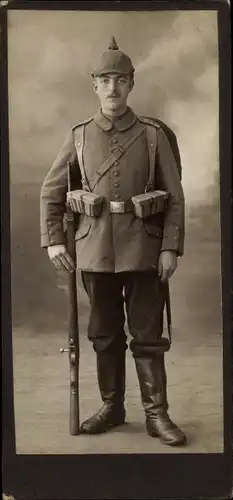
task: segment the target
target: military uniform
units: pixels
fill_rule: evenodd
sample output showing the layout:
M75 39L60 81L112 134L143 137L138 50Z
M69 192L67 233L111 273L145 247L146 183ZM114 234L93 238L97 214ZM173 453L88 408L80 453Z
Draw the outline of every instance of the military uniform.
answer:
M132 336L130 347L134 356L147 420L147 429L150 435L155 435L155 430L151 422L156 420L156 432L161 433L158 428L164 418L168 431L163 441L173 445L184 440L184 436L169 419L166 413L168 407L166 392L166 376L164 362L164 353L169 347L163 336L163 314L165 295L164 287L158 278L157 265L160 251L171 250L182 256L184 243L184 197L177 166L178 147L175 156L163 127L156 120L137 116L129 106L125 113L116 120L111 120L100 110L91 118L75 125L68 133L65 142L44 181L41 191L41 247L65 243L64 224L63 220L68 187L67 162L70 162L74 189L86 189L104 198L101 216L93 217L83 214L79 214L75 236L77 267L81 271L84 286L89 297L91 307L88 334L97 355L97 364L99 387L104 404L100 411L83 424L83 432L101 432L111 426L123 423L125 416L124 403L125 381L125 351L127 347L124 325L125 321L124 308L125 302L129 330ZM146 191L151 169L151 157L154 163L153 190L162 190L169 194L167 210L143 219L135 216L132 206L132 198ZM113 45L101 58L102 70L93 74L116 72L130 73L133 67L130 59ZM103 164L107 169L104 174L97 176ZM154 387L148 388L148 376Z

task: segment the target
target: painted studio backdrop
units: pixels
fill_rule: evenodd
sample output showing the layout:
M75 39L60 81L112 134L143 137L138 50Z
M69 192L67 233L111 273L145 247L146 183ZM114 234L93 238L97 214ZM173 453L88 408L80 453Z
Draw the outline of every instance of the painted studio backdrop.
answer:
M127 352L127 381L126 404L128 425L102 436L83 436L73 437L69 435L69 376L68 355L59 353L60 347L67 347L67 294L66 277L57 271L48 258L46 250L40 248L39 197L41 185L63 142L67 132L75 123L96 113L99 103L92 89L91 69L99 53L106 49L110 36L114 35L120 48L131 56L135 69L135 86L128 102L136 113L159 118L168 124L176 133L181 153L184 189L186 201L186 230L185 253L171 282L173 326L173 347L167 355L169 413L188 436L190 443L184 452L191 453L221 452L223 447L221 277L218 140L218 46L216 13L209 11L131 12L25 11L19 10L8 13L8 50L11 217L12 281L12 321L13 335L15 420L17 453L180 453L180 449L169 449L146 435L138 385L131 355ZM81 357L80 362L80 412L83 420L99 407L100 401L96 379L95 355L86 338L86 329L89 310L86 295L80 286L79 292Z

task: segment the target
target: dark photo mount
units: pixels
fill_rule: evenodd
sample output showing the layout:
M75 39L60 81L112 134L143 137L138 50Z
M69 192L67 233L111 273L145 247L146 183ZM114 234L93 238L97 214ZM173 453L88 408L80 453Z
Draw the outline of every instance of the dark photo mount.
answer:
M1 265L2 277L1 281L2 293L2 381L3 409L2 413L3 471L2 491L7 495L12 495L16 500L49 499L103 499L114 498L118 499L193 498L230 498L232 489L232 311L232 228L231 127L230 93L231 89L231 57L230 6L228 0L165 1L88 1L13 1L1 2L1 181L1 230L2 234ZM21 9L25 11L111 11L134 11L205 10L216 11L218 16L219 86L219 154L220 186L222 294L224 412L224 449L222 453L186 453L185 449L178 454L166 452L162 453L78 454L31 454L17 453L15 424L13 363L11 267L10 171L9 148L8 68L8 13ZM137 439L137 435L133 434L133 439ZM72 438L78 441L79 436Z

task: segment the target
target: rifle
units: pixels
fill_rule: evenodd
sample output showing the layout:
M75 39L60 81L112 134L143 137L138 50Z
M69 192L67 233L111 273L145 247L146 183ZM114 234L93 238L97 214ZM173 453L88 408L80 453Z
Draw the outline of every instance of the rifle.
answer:
M68 349L60 349L60 353L69 352L70 376L70 409L69 430L71 435L76 435L80 434L79 407L79 360L80 356L79 341L78 307L77 296L77 291L76 270L68 274L68 335L69 345ZM68 202L66 202L67 234L67 250L75 264L76 262L75 239L75 216ZM71 165L68 161L68 191L71 191Z
M170 345L171 345L172 335L172 324L171 311L170 292L169 286L169 282L168 282L164 284L165 290L165 299L166 311L167 323L168 333Z

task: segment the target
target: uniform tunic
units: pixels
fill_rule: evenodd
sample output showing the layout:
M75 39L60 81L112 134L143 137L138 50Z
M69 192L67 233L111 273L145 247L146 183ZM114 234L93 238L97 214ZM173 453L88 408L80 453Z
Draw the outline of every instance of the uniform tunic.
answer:
M166 190L169 194L169 204L165 214L158 214L144 220L137 217L131 212L121 214L109 213L108 201L127 201L133 196L144 193L149 174L149 163L148 146L146 138L146 128L156 125L143 123L130 107L127 112L114 123L99 110L95 116L86 121L83 148L83 162L87 178L90 182L96 171L116 148L138 132L140 134L127 150L102 177L92 192L104 197L105 201L102 214L98 219L83 214L78 217L75 238L76 242L77 268L83 271L116 273L128 271L142 271L156 269L159 255L162 250L175 250L179 256L183 255L184 235L184 197L175 158L166 135L161 127L157 125L155 129L156 136L155 179L154 189ZM67 162L70 161L72 166L72 175L76 180L75 189L82 188L80 168L78 158L78 151L81 146L78 133L81 123L73 127L69 132L64 144L46 177L41 188L41 247L65 243L63 220L65 209L66 194L68 187Z

